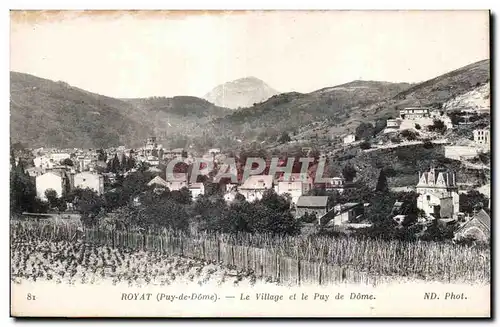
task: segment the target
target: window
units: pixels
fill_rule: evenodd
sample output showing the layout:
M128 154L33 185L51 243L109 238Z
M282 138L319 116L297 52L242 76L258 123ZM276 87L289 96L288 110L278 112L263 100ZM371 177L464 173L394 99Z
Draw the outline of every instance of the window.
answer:
M431 199L430 195L428 195L426 196L427 200L428 201L432 200Z

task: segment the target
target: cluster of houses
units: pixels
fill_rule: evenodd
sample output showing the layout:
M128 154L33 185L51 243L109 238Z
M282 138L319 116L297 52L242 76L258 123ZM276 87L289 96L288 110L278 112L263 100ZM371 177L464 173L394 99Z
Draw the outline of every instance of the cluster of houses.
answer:
M443 122L447 129L452 129L453 125L450 117L445 112L424 107L410 107L399 110L399 117L395 118L390 118L386 120L386 126L383 132L386 133L391 133L409 129L415 129L417 125L422 128L433 125L435 120L439 120ZM353 134L348 134L343 137L343 144L351 144L356 142L356 136Z
M280 175L276 176L266 175L252 175L245 179L241 184L237 183L220 184L224 193L224 198L226 202L230 203L236 200L238 194L243 196L247 202L253 202L262 199L264 194L268 190L272 189L279 195L288 195L297 218L302 217L306 212L311 215L315 215L318 220L324 222L325 214L331 215L335 213L342 216L343 218L338 217L335 221L339 223L345 223L349 221L356 221L352 217L359 218L363 215L359 211L359 207L364 207L362 203L351 204L351 206L344 205L333 208L328 207L328 196L313 196L307 195L314 185L314 179L308 174L292 173L289 175ZM201 194L205 194L205 187L203 183L190 183L188 173L176 173L170 174L166 173L166 180L157 175L147 184L157 190L164 190L168 188L171 191L178 191L185 187L189 190L194 198ZM345 190L354 187L352 184L348 183L341 177L333 177L326 185L326 190L335 190L341 193Z
M309 195L315 184L313 173L299 173L268 175L252 175L238 182L219 183L226 202L231 203L241 194L249 203L261 199L266 191L272 189L278 194L289 196L296 219L306 215L315 217L318 223L325 226L365 225L364 214L366 203L358 202L330 205L327 196L317 196ZM104 193L105 179L113 180L114 175L95 168L101 165L106 166L106 162L102 163L103 152L94 150L55 150L39 149L35 151L34 166L27 169L28 173L35 179L37 195L41 200L46 200L46 191L50 189L55 191L58 197L62 196L66 190L77 188L90 188L100 195ZM430 170L419 174L419 180L415 188L418 194L417 207L425 213L426 221L435 219L460 221L460 236L465 237L471 233L489 238L489 217L483 210L476 216L466 219L459 211L459 195L455 172L434 168ZM189 165L195 161L194 156L183 149L167 150L157 143L156 138L152 137L147 139L144 146L138 149L127 149L120 147L106 150L106 161L116 157L134 158L136 162L148 162L153 171L162 172L158 167L160 163L164 164L173 159L181 160ZM189 172L167 172L164 178L156 175L147 185L158 191L166 190L177 191L187 187L194 199L205 193L206 184L197 181L192 183ZM324 185L325 190L342 192L356 186L341 177L336 176L330 178ZM207 161L212 161L214 167L221 169L229 168L221 164L226 156L218 149L211 149L202 157ZM428 110L411 108L406 108L402 114L403 119L420 119L432 117ZM405 213L397 210L401 203L396 202L394 206L394 221L402 225L406 217ZM206 166L201 168L201 174L206 176L205 181L213 181L213 168ZM478 142L489 142L489 129L488 132L477 133Z
M453 125L451 119L445 112L438 110L431 110L430 108L422 107L408 107L400 110L398 118L387 119L386 124L386 128L383 133L388 133L408 129L414 129L418 125L423 128L428 126L433 125L435 120L439 120L443 122L444 126L448 129L453 129Z

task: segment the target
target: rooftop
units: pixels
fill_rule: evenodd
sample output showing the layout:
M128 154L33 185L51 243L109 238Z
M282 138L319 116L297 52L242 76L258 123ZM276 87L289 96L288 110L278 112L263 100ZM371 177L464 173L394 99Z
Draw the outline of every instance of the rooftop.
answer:
M328 198L327 196L302 196L298 198L296 206L299 207L320 207L322 208L327 206Z

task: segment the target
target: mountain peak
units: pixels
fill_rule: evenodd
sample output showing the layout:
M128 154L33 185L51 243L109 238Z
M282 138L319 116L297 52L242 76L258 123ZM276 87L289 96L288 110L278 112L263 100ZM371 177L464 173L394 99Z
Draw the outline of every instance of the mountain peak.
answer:
M224 83L216 87L204 96L204 99L217 105L223 107L234 109L250 107L255 103L260 103L275 95L280 93L255 76L248 76Z

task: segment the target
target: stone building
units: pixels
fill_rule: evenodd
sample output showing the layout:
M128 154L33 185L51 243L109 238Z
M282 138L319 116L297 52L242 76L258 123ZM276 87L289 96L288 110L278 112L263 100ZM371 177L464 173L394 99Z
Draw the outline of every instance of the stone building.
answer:
M417 207L425 212L429 218L456 218L459 211L459 200L458 187L456 181L456 173L445 169L431 168L428 172L419 173L419 181L416 187L416 190L419 195L417 199Z
M456 240L471 239L482 242L489 242L490 238L491 228L491 220L489 215L482 209L474 215L472 219L466 222L456 230L454 238Z

